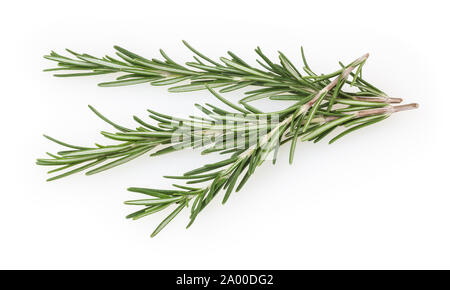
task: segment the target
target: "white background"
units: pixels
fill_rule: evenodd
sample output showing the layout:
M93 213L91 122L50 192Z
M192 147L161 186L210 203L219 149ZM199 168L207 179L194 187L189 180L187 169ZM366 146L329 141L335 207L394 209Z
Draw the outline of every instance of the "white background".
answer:
M442 1L140 1L8 1L2 4L0 21L1 39L1 107L0 268L111 269L331 269L395 269L450 268L450 193L448 189L449 131L449 17ZM420 103L420 110L399 113L387 120L353 134L330 146L326 144L298 144L294 165L288 166L288 147L282 149L276 167L268 163L260 167L241 192L232 195L225 207L217 199L205 210L189 230L184 230L189 215L184 211L154 239L148 237L167 212L137 221L126 220L124 216L136 209L121 202L141 196L125 191L128 186L168 187L171 183L161 175L178 174L219 158L213 155L201 159L198 153L189 150L155 158L144 157L107 172L88 177L81 174L50 183L45 182L47 168L35 166L35 159L61 148L42 137L43 133L82 145L104 142L98 131L111 129L88 110L87 105L92 104L109 117L122 124L133 126L132 114L144 117L147 108L183 116L194 113L193 103L218 102L207 93L169 94L166 89L142 85L118 88L100 88L95 84L112 76L59 79L41 71L53 65L41 57L52 49L62 53L65 47L95 55L112 54L115 43L148 57L157 56L160 47L175 59L187 62L191 54L181 43L182 38L190 41L193 46L213 57L223 56L229 49L248 60L256 59L254 48L258 45L273 58L280 49L300 66L300 45L304 46L310 63L317 71L328 72L337 68L337 60L348 62L368 51L371 55L364 70L365 76L394 97Z

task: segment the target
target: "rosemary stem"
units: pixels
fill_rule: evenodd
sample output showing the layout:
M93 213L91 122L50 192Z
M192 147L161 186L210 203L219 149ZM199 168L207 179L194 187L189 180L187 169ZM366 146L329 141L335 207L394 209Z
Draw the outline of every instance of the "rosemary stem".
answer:
M416 103L412 103L410 104L401 105L395 106L387 106L382 108L378 108L365 110L357 111L355 115L357 117L363 117L372 115L385 114L391 114L397 112L414 109L418 108L419 105Z
M394 112L398 112L407 110L416 109L419 107L419 104L415 103L409 103L411 104L400 105L392 107L394 108Z

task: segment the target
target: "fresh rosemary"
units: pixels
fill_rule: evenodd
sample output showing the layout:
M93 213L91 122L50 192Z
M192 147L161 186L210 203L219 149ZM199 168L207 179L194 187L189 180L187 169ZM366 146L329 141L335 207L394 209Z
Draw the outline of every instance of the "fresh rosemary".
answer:
M98 84L106 87L148 83L152 85L176 85L169 88L170 92L185 92L205 89L231 109L225 109L209 104L195 106L206 116L200 117L179 118L148 110L149 116L157 124L150 124L135 116L134 120L140 125L135 129L126 128L111 121L90 106L91 110L99 117L114 127L116 132L100 132L107 138L120 144L85 147L68 144L47 136L51 140L69 149L54 154L46 153L51 157L38 159L36 164L57 167L48 173L60 173L47 180L53 180L86 170L87 175L98 173L127 162L153 150L151 157L187 148L204 148L202 154L217 152L228 157L218 162L208 164L179 176L164 176L168 178L187 181L183 184L174 184L174 189L129 188L130 191L141 193L151 198L132 200L124 203L145 207L126 217L137 219L165 209L173 205L177 207L159 225L151 235L155 237L178 213L191 204L190 226L199 214L221 190L225 191L223 203L227 201L232 192L240 190L259 165L270 158L275 163L279 146L290 142L289 162L293 162L297 140L318 142L337 128L341 127L348 128L328 141L332 143L351 132L376 123L387 118L393 113L418 107L416 103L404 105L390 105L403 101L398 98L392 98L362 78L362 68L367 59L368 53L347 65L340 64L340 68L333 73L317 75L309 66L301 48L304 76L283 53L279 52L279 64L271 61L257 47L256 52L262 60L257 60L262 69L252 67L232 52L228 52L230 58L220 58L221 64L202 54L184 41L185 45L195 54L194 61L181 65L169 58L165 52L160 50L163 60L144 58L132 52L116 46L116 54L120 59L107 56L100 58L67 50L74 56L70 58L53 52L44 58L58 62L58 67L45 71L79 71L74 73L54 74L59 77L68 77L115 73L124 73L114 81ZM263 112L248 103L262 99L295 101L281 111ZM221 94L249 87L258 87L245 91L246 96L235 105ZM179 85L180 81L189 83Z

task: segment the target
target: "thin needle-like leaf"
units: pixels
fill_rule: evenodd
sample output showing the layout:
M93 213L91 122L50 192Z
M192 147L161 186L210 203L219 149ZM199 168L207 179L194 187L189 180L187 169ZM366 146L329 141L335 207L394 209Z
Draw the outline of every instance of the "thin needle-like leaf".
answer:
M161 222L151 235L151 237L153 237L157 235L169 222L179 214L184 207L186 207L186 202L185 202L181 204Z

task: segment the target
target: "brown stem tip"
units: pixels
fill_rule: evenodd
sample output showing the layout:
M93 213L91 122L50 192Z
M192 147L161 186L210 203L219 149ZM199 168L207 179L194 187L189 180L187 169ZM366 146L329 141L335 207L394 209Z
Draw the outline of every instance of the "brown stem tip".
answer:
M387 102L390 103L400 103L404 100L401 98L393 98L389 97L391 98L387 98Z
M385 114L390 114L402 111L414 109L418 108L420 106L416 103L413 103L409 104L394 106L390 106L390 105L385 107L363 110L355 112L356 117L362 117L374 115Z
M409 104L394 106L393 109L394 112L398 112L407 110L416 109L419 107L419 104L415 103L410 103L412 104Z

